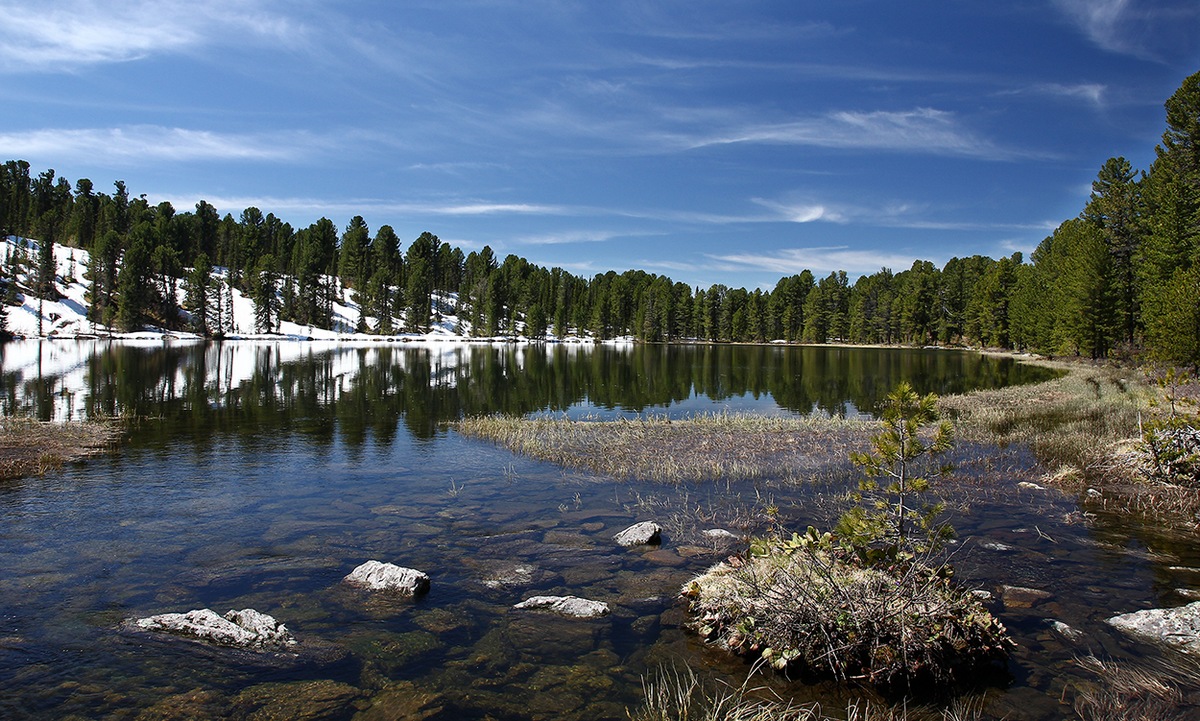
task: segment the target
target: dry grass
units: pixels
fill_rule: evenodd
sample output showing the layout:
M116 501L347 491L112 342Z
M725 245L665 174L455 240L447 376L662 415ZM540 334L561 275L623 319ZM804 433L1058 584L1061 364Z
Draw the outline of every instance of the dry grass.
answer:
M61 424L41 422L25 418L0 418L0 480L42 474L57 469L64 464L107 453L118 443L123 432L121 426L113 421L70 422Z
M938 402L942 412L953 421L957 436L961 439L1002 444L1028 443L1041 463L1052 469L1076 469L1086 472L1103 470L1116 446L1138 435L1138 415L1146 408L1153 392L1137 372L1120 368L1049 362L1038 363L1063 371L1063 376L1040 384L1017 386L944 397Z
M1179 689L1181 685L1195 686L1195 669L1165 667L1148 669L1087 656L1076 661L1081 667L1095 676L1095 682L1077 685L1074 707L1079 717L1085 721L1165 721L1178 718L1184 705L1183 695Z
M617 478L637 478L673 482L718 478L734 480L773 477L813 479L845 465L850 451L862 447L874 428L874 423L825 417L785 418L743 414L709 414L678 421L660 417L610 421L494 416L462 419L456 428L465 435L486 439L528 456Z
M843 717L848 721L976 721L983 717L983 703L981 697L957 698L948 707L937 709L915 706L891 706L867 699L856 699L848 703L843 714L826 715L817 704L796 705L774 698L762 689L749 687L749 679L740 687L705 685L689 667L681 671L673 667L659 670L652 680L643 680L644 702L636 713L629 713L630 721L840 721Z

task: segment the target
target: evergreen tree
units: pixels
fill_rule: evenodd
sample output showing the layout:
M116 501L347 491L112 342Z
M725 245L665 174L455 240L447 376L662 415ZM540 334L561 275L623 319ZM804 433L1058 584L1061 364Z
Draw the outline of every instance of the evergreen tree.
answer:
M209 335L211 326L210 319L212 312L211 296L213 287L212 276L213 269L207 255L201 251L194 261L195 265L189 274L186 285L185 306L191 313L191 327L194 332L204 335Z
M252 278L251 299L255 306L255 323L256 331L260 333L267 333L272 332L277 328L279 315L279 298L277 292L278 278L275 269L275 260L272 255L268 254L259 259Z
M151 257L150 230L147 224L142 223L132 233L130 248L125 253L117 280L117 304L116 323L123 331L134 331L140 329L146 321L146 315L152 304L152 261Z
M1133 344L1138 319L1134 262L1140 241L1137 218L1140 210L1140 188L1134 181L1134 173L1128 161L1121 156L1107 160L1092 185L1092 195L1082 215L1101 232L1111 259L1113 288L1121 321L1123 341Z
M424 232L409 247L405 260L406 274L407 326L415 332L429 332L432 313L432 298L436 273L435 260L440 242L432 233Z
M339 263L338 274L345 286L357 290L363 290L370 275L368 271L369 261L368 249L369 241L369 231L366 223L362 216L355 216L348 225L342 237L339 255Z

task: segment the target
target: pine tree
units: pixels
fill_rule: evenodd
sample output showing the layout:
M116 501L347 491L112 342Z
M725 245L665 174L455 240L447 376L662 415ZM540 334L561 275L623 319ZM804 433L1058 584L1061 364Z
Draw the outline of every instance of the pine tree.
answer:
M260 333L268 333L275 330L279 316L279 300L277 292L278 277L275 268L275 261L274 256L268 254L260 258L255 268L252 278L251 298L255 306L255 323L256 331Z
M194 262L194 266L187 279L185 302L185 306L191 313L191 320L192 330L203 335L209 335L211 326L210 319L213 310L211 306L212 266L206 253L200 252Z

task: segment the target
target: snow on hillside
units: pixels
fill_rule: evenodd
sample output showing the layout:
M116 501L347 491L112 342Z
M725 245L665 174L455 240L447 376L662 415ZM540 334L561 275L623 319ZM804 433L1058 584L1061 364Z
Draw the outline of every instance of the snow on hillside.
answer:
M55 285L62 298L56 301L42 300L27 292L20 297L21 306L8 306L8 329L14 335L30 338L87 338L99 336L132 340L146 339L161 340L164 334L176 339L201 339L194 333L153 328L134 333L121 333L87 319L87 288L84 277L90 261L89 252L56 244L53 248L57 267ZM228 340L269 339L363 341L379 340L380 336L353 332L359 316L359 305L353 298L353 291L339 286L339 298L333 303L333 329L328 330L285 321L279 324L278 333L260 334L255 332L255 304L237 289L233 290L233 332L225 334ZM435 297L436 306L442 309L428 333L398 333L388 337L393 339L466 340L459 332L460 320L451 310L456 306L456 293ZM7 259L22 254L33 264L38 254L38 241L19 239L11 236L0 242L0 255ZM182 306L185 290L181 281L176 290L178 302ZM33 269L31 264L20 285L29 288L25 276L32 280ZM219 268L214 271L214 277L225 279L227 270ZM374 327L378 320L372 316L366 316L368 327ZM4 267L12 267L12 262L6 262Z
M203 343L205 339L193 333L153 328L133 333L120 333L87 319L87 289L84 278L91 256L84 250L56 245L54 249L57 270L55 286L62 297L54 301L37 299L32 293L18 293L19 305L6 305L8 330L20 339L0 345L0 371L5 392L0 399L0 415L37 413L59 422L84 418L92 390L90 360L112 341L131 344ZM431 385L452 386L470 354L462 343L508 343L525 338L468 338L455 331L469 332L469 324L450 312L457 303L454 293L434 298L440 313L428 334L401 333L385 337L354 332L360 310L350 291L343 288L333 306L333 330L282 322L277 334L255 334L254 302L233 289L233 333L225 335L226 342L205 347L205 365L214 370L206 382L211 385L209 399L222 399L221 390L237 387L254 378L265 352L275 364L283 364L319 354L332 355L332 376L338 379L337 394L352 386L363 366L376 363L384 351L398 342L424 351L432 372L429 381ZM0 242L0 258L9 269L17 256L25 260L27 270L19 274L18 288L29 289L38 250L37 242L9 237ZM175 392L188 386L181 368L177 377L160 379L163 392ZM388 361L404 370L405 354L389 354ZM185 294L181 282L176 294L181 305ZM226 271L218 268L213 274L224 280ZM373 328L377 319L368 316L365 321ZM579 344L590 341L573 338L566 341Z

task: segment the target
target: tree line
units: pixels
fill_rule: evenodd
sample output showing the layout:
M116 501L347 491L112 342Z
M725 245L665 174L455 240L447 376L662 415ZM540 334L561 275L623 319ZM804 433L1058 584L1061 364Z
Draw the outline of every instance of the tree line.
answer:
M1200 362L1200 72L1188 77L1166 103L1166 128L1150 168L1138 172L1122 157L1109 158L1100 168L1085 207L1044 239L1030 257L954 257L941 267L923 259L896 273L886 268L853 281L841 270L819 278L809 271L781 278L773 288L694 287L641 270L613 271L586 278L510 255L500 260L489 247L466 254L426 231L404 248L391 225L372 230L357 215L341 230L327 217L299 230L254 206L225 216L204 200L187 212L132 196L121 180L110 195L96 190L88 178L72 183L47 169L34 177L27 161L8 161L0 170L0 233L39 240L37 250L4 257L0 275L10 304L18 287L40 299L55 296L52 246L57 243L88 249L89 318L100 324L129 331L146 325L190 329L216 337L232 329L232 289L254 299L258 331L272 331L282 320L331 329L333 301L347 288L361 308L355 331L384 334L427 331L441 315L452 312L461 319L463 335L632 337L645 342L670 341L856 343L981 346L1093 357L1142 353L1193 366ZM176 298L184 288L183 314Z

